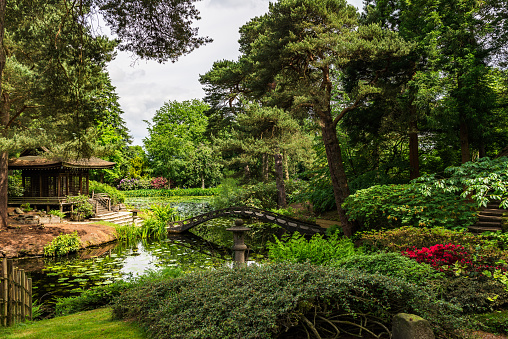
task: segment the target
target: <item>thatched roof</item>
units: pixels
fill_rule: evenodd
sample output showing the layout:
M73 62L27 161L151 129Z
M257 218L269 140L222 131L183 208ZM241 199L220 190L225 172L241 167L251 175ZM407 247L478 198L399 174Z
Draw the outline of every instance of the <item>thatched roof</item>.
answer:
M65 160L58 158L53 159L37 155L29 150L23 152L19 158L10 159L8 163L8 169L18 170L21 169L44 169L59 168L82 169L100 169L113 168L116 163L107 161L93 157L87 159ZM46 152L47 152L47 149L41 149Z

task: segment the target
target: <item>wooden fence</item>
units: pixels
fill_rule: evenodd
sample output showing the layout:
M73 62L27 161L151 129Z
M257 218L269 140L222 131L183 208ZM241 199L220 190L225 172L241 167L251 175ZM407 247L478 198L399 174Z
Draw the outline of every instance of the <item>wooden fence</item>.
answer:
M12 261L5 258L0 258L1 263L0 276L0 322L2 326L10 326L23 321L32 319L32 280L26 276L24 270L12 266Z

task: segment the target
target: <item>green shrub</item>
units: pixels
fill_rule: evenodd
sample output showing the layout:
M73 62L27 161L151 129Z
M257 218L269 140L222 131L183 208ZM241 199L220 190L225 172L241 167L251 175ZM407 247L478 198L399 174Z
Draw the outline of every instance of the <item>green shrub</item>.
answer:
M97 193L106 193L111 199L111 203L114 205L125 202L125 196L124 192L122 192L115 188L106 184L101 183L94 181L90 181L89 184L89 190L94 192Z
M391 277L399 278L421 285L426 285L429 280L434 280L442 275L437 272L428 264L421 264L398 253L376 253L374 254L360 254L351 256L331 262L331 265L339 268L350 269L358 269L373 274L377 273Z
M62 234L53 239L50 244L44 247L44 256L61 256L66 255L70 253L78 251L81 247L80 239L76 231L70 234Z
M429 247L438 244L461 244L469 253L480 256L491 261L496 260L504 256L502 249L501 244L498 240L487 235L478 235L462 230L457 231L438 228L401 227L401 228L383 231L377 231L363 232L356 235L364 247L370 251L378 251L401 252L414 247L418 248Z
M11 197L22 197L24 192L24 189L22 183L21 171L15 171L13 172L18 172L20 174L16 174L8 175L8 196Z
M267 247L269 251L268 256L270 260L277 262L283 262L285 261L297 263L309 262L315 264L324 264L330 261L348 257L357 253L361 253L361 249L355 249L353 242L350 238L344 238L336 234L326 238L319 234L314 234L310 240L306 240L304 236L299 234L298 232L294 232L291 236L286 235L280 240L274 237L275 241L267 243Z
M336 332L325 321L331 318L359 323L366 318L378 321L390 328L393 315L400 312L418 314L431 322L437 335L451 339L454 329L462 326L457 308L448 303L438 301L431 290L401 280L379 275L365 274L355 270L340 270L329 267L287 263L280 264L232 268L224 267L219 269L195 272L168 281L150 282L128 289L117 298L113 306L113 314L115 318L136 320L149 332L149 336L159 338L271 338L283 333L287 336L298 337L314 329L321 332L322 337L331 335L325 330ZM336 323L337 327L346 328L344 324ZM366 326L375 325L375 321L370 321ZM384 332L384 328L377 328L377 332Z
M424 227L441 227L449 229L465 228L475 223L477 219L476 205L462 198L456 193L434 190L430 196L423 195L419 190L419 184L393 185L373 186L367 189L360 190L346 198L343 206L349 219L358 221L364 230L388 228L389 229L405 226Z
M20 208L25 212L29 212L33 210L33 208L31 208L30 203L24 203L20 205Z
M497 333L508 334L508 311L497 311L493 312L473 315L471 317L472 321L476 322L481 328L481 329L490 333Z
M462 276L454 277L449 277L442 279L436 287L440 292L443 300L453 303L461 307L464 314L469 314L489 312L496 310L503 309L508 305L508 293L505 289L504 285L485 276L479 275L474 278Z
M81 220L88 217L93 216L94 212L94 208L88 197L84 195L80 195L76 196L67 196L67 199L66 197L67 202L73 204L73 213Z
M50 209L49 214L52 215L59 217L61 219L65 218L65 213L59 210L51 210Z

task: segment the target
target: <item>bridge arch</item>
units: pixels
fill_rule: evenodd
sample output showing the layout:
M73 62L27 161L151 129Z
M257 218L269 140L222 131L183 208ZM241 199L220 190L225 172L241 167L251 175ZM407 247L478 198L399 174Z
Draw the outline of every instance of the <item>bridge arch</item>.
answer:
M276 224L291 232L297 231L306 234L325 234L326 229L314 223L306 222L269 211L250 207L231 207L229 208L221 209L202 214L182 221L168 222L167 229L169 233L179 233L184 232L200 224L213 219L221 217L229 217L234 216L255 218L261 221Z

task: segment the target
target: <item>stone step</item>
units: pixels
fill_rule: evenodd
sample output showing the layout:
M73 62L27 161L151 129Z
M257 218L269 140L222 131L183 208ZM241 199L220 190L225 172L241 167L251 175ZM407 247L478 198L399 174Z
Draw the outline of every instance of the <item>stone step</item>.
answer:
M486 227L480 226L475 225L473 226L469 226L468 229L470 232L479 233L489 231L498 231L502 230L500 226L498 227L488 226L490 227L484 226Z
M491 215L486 215L480 214L479 217L479 221L489 222L493 222L502 223L502 219L503 220L501 216Z
M497 222L489 222L483 221L479 221L473 226L480 227L497 227L501 228L501 223Z
M497 216L501 216L508 211L500 209L485 209L480 211L480 215L486 215Z

